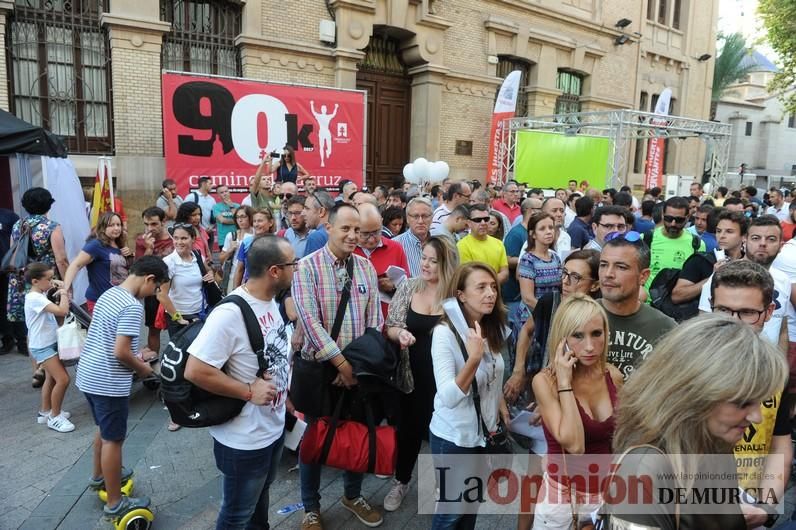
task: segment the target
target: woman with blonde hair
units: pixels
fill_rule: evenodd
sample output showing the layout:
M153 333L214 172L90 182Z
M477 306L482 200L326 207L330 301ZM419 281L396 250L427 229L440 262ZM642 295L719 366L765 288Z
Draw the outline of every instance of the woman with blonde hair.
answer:
M401 415L397 431L397 445L398 453L395 477L391 488L384 500L385 511L397 510L408 491L412 472L423 440L428 438L428 433L436 390L431 354L431 333L443 314L441 305L447 294L448 286L458 264L458 256L455 248L446 237L433 236L424 243L421 256L421 274L400 284L389 306L385 327L388 338L401 346L401 389L404 393L401 397Z
M599 489L578 490L570 483L567 475L589 475L588 464L583 458L569 458L565 455L607 455L611 453L611 443L615 426L614 412L617 401L617 388L621 387L623 378L620 371L607 362L609 329L607 314L593 298L580 293L575 293L566 298L555 313L548 337L548 351L553 352L547 366L533 378L532 387L542 419L544 435L547 441L549 469L555 464L564 474L544 474L544 487L535 510L534 529L569 529L575 515L586 515L599 505Z
M716 314L704 314L680 325L664 336L653 352L628 381L621 393L613 451L625 454L618 476L645 475L653 477L674 474L681 477L708 471L717 474L725 470L734 478L736 469L732 456L733 448L751 424L761 422L761 402L783 389L788 377L788 366L784 356L776 347L758 334L753 327L736 319ZM620 505L607 506L611 528L661 528L743 530L746 526L739 503L716 504L681 513L681 506L657 503L628 511ZM693 487L695 483L681 480L662 482L656 480L652 488ZM687 456L726 455L726 459L710 458L709 468ZM726 483L714 481L709 487L737 490L737 478Z

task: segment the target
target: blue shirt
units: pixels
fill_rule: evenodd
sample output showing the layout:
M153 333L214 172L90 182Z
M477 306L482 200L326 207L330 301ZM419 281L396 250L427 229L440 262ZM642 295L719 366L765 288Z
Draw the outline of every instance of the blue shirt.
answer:
M519 257L522 247L527 241L527 230L525 226L520 223L513 227L509 232L503 242L508 257ZM515 302L521 300L521 295L519 283L514 274L509 274L509 278L502 286L502 298L505 303Z
M407 231L393 238L393 241L400 243L403 248L406 255L410 270L409 277L419 277L421 270L422 245L419 239L409 229Z
M585 223L579 218L576 217L572 222L566 232L570 235L572 249L582 249L588 242L594 238L594 235L590 226Z
M132 383L133 371L121 363L114 354L117 335L131 337L131 349L134 354L138 351L139 337L144 321L144 309L142 303L128 291L120 287L112 287L99 297L93 311L92 319L78 365L76 377L76 385L80 391L92 394L115 397L129 397Z
M715 234L712 234L705 232L700 236L706 247L706 252L713 252L718 246L717 240Z
M215 204L212 209L213 215L217 222L216 223L218 235L218 242L222 246L228 233L235 231L237 229L234 223L234 211L240 206L236 203L233 203L230 207L222 201ZM225 224L218 221L221 218L233 221L231 224Z
M87 301L97 301L102 294L113 286L121 284L128 277L128 266L126 258L122 255L120 249L104 245L98 239L91 239L84 246L82 250L92 257L92 261L86 266L89 284L85 294Z
M324 224L320 224L309 236L306 241L304 253L301 257L304 257L324 247L328 240L328 235Z
M652 231L655 227L655 223L651 220L644 219L639 217L634 220L634 230L642 234Z
M284 236L291 244L294 250L296 256L303 257L306 253L306 246L310 235L314 232L310 228L303 236L297 235L292 227L285 230Z

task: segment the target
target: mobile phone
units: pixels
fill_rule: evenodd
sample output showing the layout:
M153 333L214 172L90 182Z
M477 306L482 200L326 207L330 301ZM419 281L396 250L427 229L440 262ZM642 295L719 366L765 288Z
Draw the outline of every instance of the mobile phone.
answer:
M714 254L716 258L716 261L722 261L726 259L726 255L725 251L719 248L715 248L717 249L714 249Z
M570 347L569 347L567 342L565 340L564 347L564 352L569 353L572 351Z

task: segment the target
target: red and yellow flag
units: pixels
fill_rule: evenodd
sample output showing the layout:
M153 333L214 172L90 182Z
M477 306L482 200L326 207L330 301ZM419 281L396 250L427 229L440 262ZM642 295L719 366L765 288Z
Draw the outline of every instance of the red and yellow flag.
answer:
M112 210L112 197L113 193L107 172L106 164L100 161L96 175L92 203L90 223L91 227L95 227L99 218L104 212Z

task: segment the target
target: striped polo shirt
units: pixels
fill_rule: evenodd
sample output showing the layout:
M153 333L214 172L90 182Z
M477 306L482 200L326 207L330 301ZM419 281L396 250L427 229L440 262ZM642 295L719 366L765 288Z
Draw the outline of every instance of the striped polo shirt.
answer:
M91 323L77 369L76 386L82 392L104 396L117 397L129 396L132 383L133 371L122 364L114 355L114 351L117 335L132 337L132 353L138 352L139 337L144 321L144 309L142 303L128 291L118 286L109 289L99 297L94 309Z

